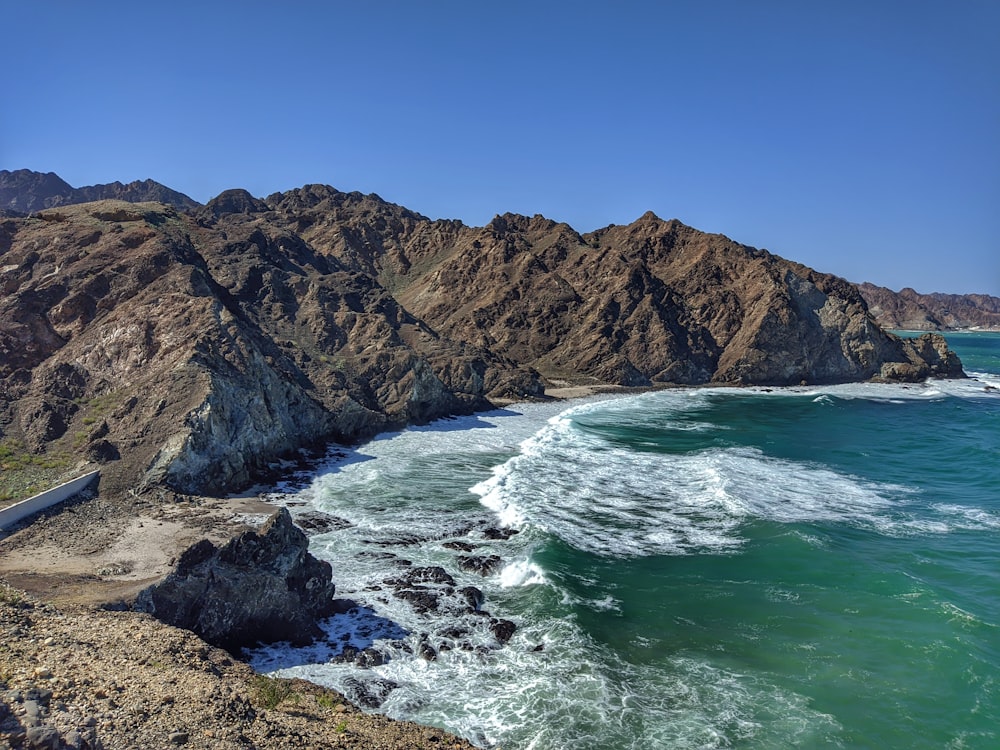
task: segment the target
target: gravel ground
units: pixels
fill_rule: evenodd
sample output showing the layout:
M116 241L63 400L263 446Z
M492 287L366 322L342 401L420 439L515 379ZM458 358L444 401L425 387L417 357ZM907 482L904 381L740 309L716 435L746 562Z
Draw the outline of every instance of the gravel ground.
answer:
M193 634L136 613L46 604L0 581L0 748L102 748L106 750L141 748L283 749L288 748L367 748L372 750L412 748L474 748L468 743L439 730L361 712L338 693L300 680L279 680L256 675L248 665L234 660L227 652L209 646Z

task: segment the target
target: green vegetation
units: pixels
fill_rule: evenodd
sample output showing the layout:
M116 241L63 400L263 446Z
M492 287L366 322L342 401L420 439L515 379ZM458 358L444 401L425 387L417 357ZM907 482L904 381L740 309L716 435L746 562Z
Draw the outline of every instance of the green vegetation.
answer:
M256 675L252 681L253 696L256 703L264 709L273 709L287 700L297 700L298 696L294 691L290 680L270 677L266 675Z
M82 421L86 425L95 424L112 411L115 406L117 406L121 399L118 392L110 392L88 398L80 398L74 399L74 403L89 412Z
M336 708L336 706L341 705L341 702L335 694L331 692L324 692L316 696L317 705L322 708L332 710Z
M7 503L29 497L44 489L72 464L71 458L61 451L44 454L35 454L29 451L22 441L11 438L0 440L0 503Z
M16 589L4 585L0 587L0 604L15 605L19 605L24 601L24 597L22 593Z

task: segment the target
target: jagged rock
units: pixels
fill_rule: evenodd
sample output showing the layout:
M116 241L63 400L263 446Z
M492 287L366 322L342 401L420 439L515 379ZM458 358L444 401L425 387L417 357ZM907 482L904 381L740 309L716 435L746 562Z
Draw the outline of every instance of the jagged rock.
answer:
M28 170L0 170L0 207L27 213L61 205L67 205L107 199L115 199L133 202L156 201L189 209L199 205L196 201L181 193L172 190L152 180L136 181L126 184L119 182L74 188L53 173L41 173Z
M231 189L210 200L204 207L204 211L218 217L227 214L250 214L259 213L269 210L265 202L255 198L247 191L242 189Z
M394 592L396 597L410 603L416 612L420 613L424 613L437 610L439 603L439 595L435 592L424 589L398 589Z
M384 703L390 692L399 687L398 683L383 678L374 678L362 681L354 678L348 678L343 681L350 698L361 706L374 709L380 707Z
M302 529L307 535L311 536L348 528L352 525L349 521L330 514L319 511L308 511L296 514L293 518L295 524Z
M88 444L85 454L88 460L102 464L120 459L120 453L117 447L111 441L104 439L97 439Z
M503 566L502 560L499 556L493 555L487 556L462 556L458 558L459 567L463 570L476 573L482 576L488 576L500 570Z
M447 586L455 586L455 579L440 566L429 566L427 567L415 567L399 578L383 581L387 584L401 586L413 586L426 583L439 584Z
M516 624L509 620L495 618L491 618L490 623L490 628L500 645L505 645L513 636L517 628Z
M458 594L462 597L472 611L479 611L484 603L485 599L483 592L478 588L471 586L467 586L458 590Z
M506 540L520 532L516 529L508 528L487 527L483 532L483 534L487 539L494 540Z
M334 588L330 564L313 557L307 550L308 543L305 534L294 526L287 509L282 508L257 532L246 532L219 549L206 539L193 545L180 558L174 570L165 580L142 591L133 607L138 611L148 612L166 623L191 630L209 642L235 652L258 643L286 640L303 646L322 634L316 621L333 613Z

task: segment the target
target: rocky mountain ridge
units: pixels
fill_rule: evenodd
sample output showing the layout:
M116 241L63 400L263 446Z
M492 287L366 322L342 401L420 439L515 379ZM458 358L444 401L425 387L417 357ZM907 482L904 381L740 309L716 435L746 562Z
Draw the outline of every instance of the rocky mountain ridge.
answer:
M882 378L909 380L961 374L961 365L942 340L902 341L879 328L852 284L769 254L647 213L628 226L612 226L584 235L550 219L506 214L479 228L448 220L434 221L377 197L311 185L260 199L234 189L189 212L159 203L104 201L62 206L0 221L0 421L4 450L30 471L46 464L69 470L84 461L105 465L103 489L119 493L164 484L180 492L223 492L245 484L279 458L318 441L349 441L406 424L489 407L491 401L541 397L546 383L563 382L641 386L660 384L799 384Z
M1000 330L1000 298L977 294L958 295L937 293L921 294L908 287L897 292L865 282L857 285L871 312L880 325L886 328L928 331L957 330L976 328L990 330Z
M12 171L0 169L0 210L14 214L25 214L57 206L111 199L133 202L155 201L183 209L193 209L201 205L187 196L150 179L125 184L117 182L74 188L53 172L43 173L22 169Z

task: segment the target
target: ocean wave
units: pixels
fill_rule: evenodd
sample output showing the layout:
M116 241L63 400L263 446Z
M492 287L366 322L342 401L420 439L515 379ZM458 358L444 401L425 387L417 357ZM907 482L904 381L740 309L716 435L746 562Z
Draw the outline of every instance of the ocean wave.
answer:
M743 545L742 527L753 519L787 523L841 522L865 527L892 534L902 521L889 511L907 499L912 490L902 485L868 482L818 465L769 457L755 447L712 448L681 454L639 452L618 446L589 431L578 429L574 422L582 413L574 409L551 418L543 429L522 443L520 453L492 470L492 477L470 488L503 524L520 528L535 527L579 549L613 557L733 551Z

